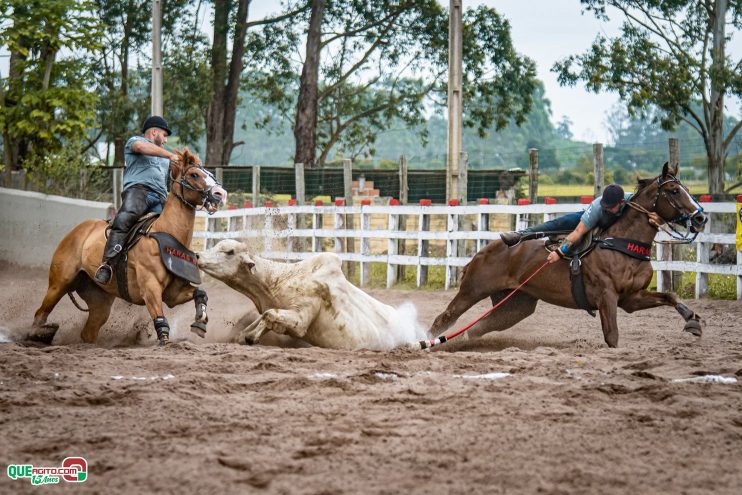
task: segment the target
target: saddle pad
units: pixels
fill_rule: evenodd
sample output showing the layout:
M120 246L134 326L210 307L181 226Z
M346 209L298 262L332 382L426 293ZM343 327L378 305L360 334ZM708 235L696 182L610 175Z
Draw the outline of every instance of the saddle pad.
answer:
M197 263L197 259L195 254L184 246L168 233L164 232L155 232L147 234L152 238L156 239L159 245L161 260L168 271L174 275L184 279L193 284L201 284L200 272Z
M601 248L616 250L636 259L644 261L651 261L651 244L641 242L630 239L620 238L606 238L599 241L598 242Z

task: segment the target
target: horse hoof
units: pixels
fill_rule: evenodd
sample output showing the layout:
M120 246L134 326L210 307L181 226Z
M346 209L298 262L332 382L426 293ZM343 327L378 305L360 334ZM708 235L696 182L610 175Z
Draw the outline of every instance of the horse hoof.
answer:
M206 334L206 329L207 327L205 322L195 321L191 324L190 330L199 337L204 338Z
M56 333L59 327L59 325L55 323L49 323L39 326L33 328L32 332L27 335L26 339L31 341L40 342L49 345L51 344Z
M170 344L170 340L168 335L163 335L159 340L159 344L157 344L161 347L168 346L166 345Z
M684 327L684 331L688 332L697 337L702 337L702 328L701 324L699 320L692 320L687 321Z
M245 336L244 339L244 344L247 345L251 346L255 344L255 342L251 337Z

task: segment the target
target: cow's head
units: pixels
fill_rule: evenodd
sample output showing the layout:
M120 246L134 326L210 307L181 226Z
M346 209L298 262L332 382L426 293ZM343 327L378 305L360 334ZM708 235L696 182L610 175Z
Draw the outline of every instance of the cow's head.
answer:
M267 283L270 278L270 273L262 273L256 269L256 261L250 253L246 244L232 239L227 239L220 242L210 249L198 253L198 266L206 273L220 280L232 288L242 293L251 299L261 313L267 309L278 307L271 290Z

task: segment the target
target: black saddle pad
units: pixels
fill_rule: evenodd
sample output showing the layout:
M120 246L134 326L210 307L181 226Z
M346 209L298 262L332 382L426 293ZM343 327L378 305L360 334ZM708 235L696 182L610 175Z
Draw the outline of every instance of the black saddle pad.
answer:
M191 251L166 232L156 232L147 234L157 240L160 250L160 256L163 263L167 270L174 275L184 279L193 284L201 284L200 272L197 263L197 259L195 253Z

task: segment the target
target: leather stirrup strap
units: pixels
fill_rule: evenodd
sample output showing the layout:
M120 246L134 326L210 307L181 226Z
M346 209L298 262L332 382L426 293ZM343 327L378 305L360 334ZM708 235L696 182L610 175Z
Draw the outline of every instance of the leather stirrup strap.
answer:
M584 281L581 271L581 262L579 256L575 256L570 261L570 273L571 289L573 297L578 307L588 312L591 316L596 317L595 310L591 306L587 300Z

